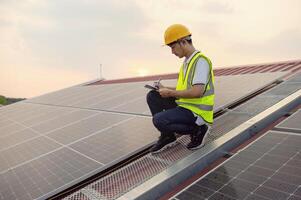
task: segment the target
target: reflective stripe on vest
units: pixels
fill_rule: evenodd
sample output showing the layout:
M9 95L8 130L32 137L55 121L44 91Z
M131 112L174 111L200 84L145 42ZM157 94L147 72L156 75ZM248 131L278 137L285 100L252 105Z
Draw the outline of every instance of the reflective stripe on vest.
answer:
M178 79L176 90L183 90L190 89L192 86L192 82L194 77L195 69L197 63L200 58L203 58L208 62L210 70L210 76L209 76L207 84L205 86L205 90L203 95L199 98L181 98L176 101L178 105L185 108L190 110L196 114L197 115L203 118L204 121L208 123L213 123L213 116L214 96L215 98L214 91L214 78L211 61L206 57L199 52L198 51L191 59L188 64L186 72L184 77L184 65L181 67Z

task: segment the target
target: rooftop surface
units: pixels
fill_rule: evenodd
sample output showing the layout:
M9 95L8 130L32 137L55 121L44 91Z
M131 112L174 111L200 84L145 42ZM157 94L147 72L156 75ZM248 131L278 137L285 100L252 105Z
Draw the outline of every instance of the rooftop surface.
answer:
M239 147L230 152L232 156L228 159L223 159L224 161L213 169L202 174L197 175L201 178L185 183L186 188L179 191L180 186L177 189L178 193L172 197L173 200L186 199L220 199L224 198L229 199L301 199L301 190L300 186L301 180L301 146L301 131L300 120L301 112L300 107L293 111L292 115L280 120L284 120L267 130L246 142ZM168 195L161 199L168 199ZM185 187L182 184L181 188Z
M92 176L99 174L148 148L157 140L158 134L151 122L151 117L144 98L148 91L142 86L161 76L166 84L175 84L176 74L138 78L100 81L88 84L83 84L23 101L0 109L0 137L3 142L0 145L0 199L43 199L51 197L79 183L83 183ZM301 68L301 60L276 63L256 65L215 70L216 76L216 102L215 111L224 113L215 121L210 142L214 141L249 119L299 90L301 86L299 77L292 78ZM106 177L96 183L92 183L87 187L66 198L71 199L91 199L88 194L97 195L101 198L110 199L118 198L140 184L162 172L191 154L184 146L188 138L181 138L177 148L180 156L170 158L170 154L166 152L159 157L152 157L148 155L133 162L134 168L144 172L129 185L115 185L115 183L105 183ZM235 111L229 111L229 106L236 102L240 102L260 90L262 95L247 101L245 107L240 107ZM157 168L150 168L155 171L149 171L139 161L145 164L156 164ZM169 160L162 163L166 156Z

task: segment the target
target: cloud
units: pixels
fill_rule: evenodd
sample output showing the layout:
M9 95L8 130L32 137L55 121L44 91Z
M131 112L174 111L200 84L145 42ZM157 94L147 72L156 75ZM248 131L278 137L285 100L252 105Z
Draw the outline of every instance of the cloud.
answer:
M301 29L289 29L279 33L273 37L269 39L264 41L260 41L256 43L253 42L251 43L247 41L241 41L237 43L233 43L232 45L229 45L229 49L234 52L238 55L251 57L263 60L263 57L272 61L278 61L292 59L301 59Z
M213 1L209 0L211 1L205 1L201 7L202 11L205 11L211 14L232 14L234 11L233 7L231 7L228 3L219 1Z
M22 79L12 76L12 72L6 73L12 68L23 73L24 77L31 77L31 73L38 77L45 76L44 72L54 72L52 73L47 73L48 80L55 80L60 77L63 76L66 82L81 82L84 80L77 75L82 73L82 77L93 79L97 77L98 67L100 62L104 64L104 71L110 75L118 70L121 65L120 61L125 59L131 54L142 47L143 43L138 41L137 34L148 23L142 12L136 5L135 2L109 1L83 1L76 0L72 1L25 1L23 2L13 1L0 2L0 22L0 62L1 78L0 91L12 91L6 95L14 96L17 93L13 92L17 90L23 95L25 94L16 88L10 86L14 85L9 83L5 84L4 80L9 82L15 80L15 83L21 83L28 86L32 83L32 90L37 87L28 79ZM37 94L37 92L28 92L28 95L33 94ZM68 70L68 76L63 75ZM45 86L45 92L48 90Z

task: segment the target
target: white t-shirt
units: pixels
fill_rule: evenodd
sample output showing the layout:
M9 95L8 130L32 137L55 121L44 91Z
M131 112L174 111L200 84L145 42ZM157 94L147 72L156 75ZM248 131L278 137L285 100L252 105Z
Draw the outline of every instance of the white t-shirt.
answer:
M206 85L208 81L210 70L209 64L206 59L205 59L201 57L197 62L196 64L194 76L192 81L192 85L201 84L202 84ZM184 65L183 69L184 75L185 77L188 65L188 64L194 55L200 51L198 51L197 50L187 59L185 58L183 65ZM200 126L200 125L205 124L205 121L200 117L193 113L195 117L196 115L197 117L197 119L195 123Z

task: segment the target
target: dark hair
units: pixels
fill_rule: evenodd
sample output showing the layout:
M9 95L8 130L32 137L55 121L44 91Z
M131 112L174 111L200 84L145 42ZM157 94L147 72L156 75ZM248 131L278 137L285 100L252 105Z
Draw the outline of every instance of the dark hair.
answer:
M183 38L182 37L182 41L187 41L191 46L192 42L191 35L188 36Z
M167 45L170 46L171 46L176 43L180 42L180 43L184 41L186 41L191 45L192 44L192 40L190 36L188 37L190 38L183 38L173 42Z
M192 39L186 39L186 40L191 46L192 42Z

